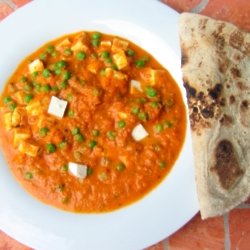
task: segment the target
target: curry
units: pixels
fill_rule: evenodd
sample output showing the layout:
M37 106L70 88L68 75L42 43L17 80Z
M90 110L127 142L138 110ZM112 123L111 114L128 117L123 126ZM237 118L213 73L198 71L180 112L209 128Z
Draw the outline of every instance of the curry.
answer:
M47 204L69 211L91 213L112 211L132 203L146 195L164 179L174 164L181 150L184 141L186 128L186 111L179 88L171 76L151 55L135 44L123 38L96 32L79 32L61 37L44 45L24 60L9 79L2 94L0 106L0 134L2 148L12 172L24 188L35 197Z

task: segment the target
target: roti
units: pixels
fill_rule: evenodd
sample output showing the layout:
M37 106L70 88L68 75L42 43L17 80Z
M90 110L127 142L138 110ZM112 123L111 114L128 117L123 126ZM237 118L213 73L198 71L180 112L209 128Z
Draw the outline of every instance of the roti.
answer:
M250 194L250 34L242 31L230 23L219 21L198 14L182 13L179 20L179 32L182 55L182 69L184 86L186 90L192 136L194 160L196 176L197 190L201 214L203 219L224 214L247 199Z

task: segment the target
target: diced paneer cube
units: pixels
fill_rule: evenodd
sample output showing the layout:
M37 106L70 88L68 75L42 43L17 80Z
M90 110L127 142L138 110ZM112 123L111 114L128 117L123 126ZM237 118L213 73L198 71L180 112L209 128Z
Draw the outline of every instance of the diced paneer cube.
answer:
M128 42L118 38L114 38L113 41L111 49L114 52L126 51L128 47L129 43Z
M140 92L144 91L142 90L141 83L139 81L135 80L131 80L130 83L130 93L133 94L139 91Z
M33 157L37 156L39 149L39 147L25 141L21 141L19 145L18 150L22 153L26 154L32 157Z
M140 75L144 82L151 85L151 86L155 85L157 81L157 77L164 72L161 70L155 70L151 68L145 68L141 70Z
M55 118L53 117L47 116L49 115L40 115L38 120L37 125L38 128L47 127L52 127L55 122Z
M118 112L118 115L120 119L127 119L128 118L128 114L124 112Z
M71 50L75 52L82 51L86 52L88 51L88 47L81 41L80 40L76 42L71 48Z
M48 110L48 113L56 116L60 118L63 118L68 102L64 100L60 99L55 96L52 96L50 102Z
M89 64L87 66L87 70L94 74L97 74L99 72L100 66L100 61L98 60L91 60Z
M22 118L22 117L24 113L24 109L20 107L17 107L13 112L11 120L11 123L13 127L18 127L16 126L20 125Z
M105 76L108 78L112 77L113 73L113 69L109 68L106 68L105 71Z
M43 62L39 59L37 59L35 60L28 65L30 74L32 74L34 72L39 72L43 71L44 67Z
M149 135L148 133L143 126L144 125L138 124L137 127L136 125L132 131L132 137L133 137L135 141L139 141L144 139L145 138Z
M68 39L70 38L65 38L65 39L60 42L60 43L56 45L56 49L58 50L62 50L61 49L69 47L71 44L70 40Z
M118 80L126 80L127 81L128 80L128 76L127 75L123 73L118 71L114 71L113 73L113 77Z
M41 106L40 102L36 101L29 103L26 107L27 114L31 116L37 116L41 114L43 110L42 109L42 104Z
M3 116L5 129L8 130L10 130L12 127L12 121L11 123L12 119L12 114L10 111L9 113L5 113Z
M115 64L118 68L119 70L125 68L128 64L127 58L125 52L123 51L121 51L113 55L113 59Z
M14 131L14 138L13 143L14 147L17 147L21 141L23 141L31 137L31 134L29 130L21 128L16 128Z
M105 76L108 78L112 77L118 80L127 80L128 78L129 77L125 74L121 72L117 71L114 70L110 68L106 68L105 71Z
M103 49L108 49L106 50L110 49L112 44L111 45L111 41L101 41L100 43L100 47Z
M24 101L25 93L21 91L18 91L13 94L12 95L12 99L19 104L23 105L24 103Z

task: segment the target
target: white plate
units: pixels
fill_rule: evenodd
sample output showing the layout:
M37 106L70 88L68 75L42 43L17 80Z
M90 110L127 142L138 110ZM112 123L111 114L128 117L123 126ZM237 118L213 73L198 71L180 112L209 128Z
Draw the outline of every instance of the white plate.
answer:
M43 249L48 250L52 249L69 250L85 249L120 250L141 249L151 245L167 237L187 222L198 210L198 206L196 194L191 146L190 131L187 131L187 138L180 157L170 174L161 184L142 200L122 209L111 213L90 215L67 213L45 205L34 199L24 191L14 179L10 172L2 155L0 155L0 195L1 199L0 212L0 228L14 238L36 249ZM30 53L48 41L66 33L70 33L81 30L96 30L125 37L141 46L156 57L172 74L181 87L183 92L180 67L180 55L177 28L178 14L163 4L155 0L71 0L36 0L16 12L0 23L0 78L1 88L21 60Z

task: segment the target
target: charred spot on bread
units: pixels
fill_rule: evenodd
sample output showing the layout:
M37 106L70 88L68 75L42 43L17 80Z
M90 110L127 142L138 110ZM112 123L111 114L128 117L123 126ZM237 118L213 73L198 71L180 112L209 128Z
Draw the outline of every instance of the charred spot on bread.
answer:
M232 116L225 114L224 114L220 120L221 125L228 127L232 125L233 124L233 120Z
M188 64L188 56L184 49L182 49L181 64L181 66L184 66L187 62Z
M249 105L247 100L243 100L241 103L240 108L241 112L242 110L243 112L248 110Z
M232 75L234 78L238 78L241 77L241 73L239 69L235 67L234 67L230 69L230 71Z
M206 119L211 118L213 118L214 114L212 106L208 106L210 107L203 108L201 111L202 116Z
M218 98L220 95L222 91L223 86L221 85L223 84L218 83L214 86L215 87L209 90L209 94L211 97L211 98L215 100L218 99Z
M235 30L230 36L229 40L229 44L234 48L236 49L240 49L244 41L244 40L243 36L241 32L237 30Z
M243 171L240 167L233 145L230 140L224 139L220 141L219 141L214 151L215 162L213 166L211 167L211 171L214 171L217 175L219 179L220 184L223 189L228 190L233 187L236 182L241 175L242 177Z
M224 49L225 43L225 38L221 36L217 36L215 42L217 49L220 50Z
M186 90L187 97L188 99L192 97L195 97L196 95L196 91L197 93L196 89L189 85L187 81L184 83L184 86Z
M236 101L235 96L231 95L229 98L229 100L230 104L231 104L235 103L235 99Z

